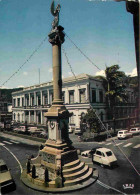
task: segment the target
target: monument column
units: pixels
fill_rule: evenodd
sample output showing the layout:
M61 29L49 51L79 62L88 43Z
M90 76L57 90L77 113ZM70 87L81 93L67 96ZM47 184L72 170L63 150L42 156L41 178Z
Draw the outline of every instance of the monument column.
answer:
M49 35L49 41L52 45L53 59L53 87L54 99L52 105L48 111L48 112L43 115L47 117L48 127L48 139L45 143L45 146L40 148L39 154L37 157L30 160L31 164L35 166L38 171L42 170L45 174L45 179L46 180L42 181L42 173L40 179L39 177L35 178L31 178L31 174L26 171L22 174L22 181L28 186L33 186L32 188L40 191L57 192L61 192L78 189L89 185L96 181L93 177L93 169L88 167L85 163L81 162L78 156L77 151L72 145L72 143L69 138L68 129L68 122L71 115L63 104L62 97L62 89L61 66L61 45L64 41L64 36L65 36L63 32L64 28L62 26L58 26L58 20L60 8L59 3L54 11L54 0L51 6L51 11L55 18L52 24L52 29ZM89 183L87 181L90 179Z

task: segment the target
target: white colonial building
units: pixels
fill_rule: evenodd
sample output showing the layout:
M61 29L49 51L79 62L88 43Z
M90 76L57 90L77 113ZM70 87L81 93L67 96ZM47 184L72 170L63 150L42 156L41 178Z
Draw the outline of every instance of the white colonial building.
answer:
M101 117L102 121L106 120L105 115L106 117L106 113L105 92L101 80L96 79L92 76L86 74L82 74L75 77L71 77L63 79L62 97L65 105L69 112L73 114L69 120L69 124L74 124L76 128L80 126L80 118L82 114L87 112L87 110L91 105L95 109L97 113ZM12 94L13 116L13 120L20 122L24 122L27 121L27 123L37 125L46 125L47 120L45 116L44 118L44 113L48 111L52 103L53 97L53 86L52 82L48 82L41 84L32 86L24 88L22 91L13 92Z

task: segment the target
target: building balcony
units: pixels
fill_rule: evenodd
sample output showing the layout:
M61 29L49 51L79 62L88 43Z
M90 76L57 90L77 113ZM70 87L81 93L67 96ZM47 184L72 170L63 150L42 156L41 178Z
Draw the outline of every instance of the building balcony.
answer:
M27 110L31 109L35 109L46 108L50 108L51 105L49 104L45 105L34 105L30 106L32 105L28 106L30 105L26 106L21 106L13 107L13 110L18 109L18 110L21 109L27 109Z

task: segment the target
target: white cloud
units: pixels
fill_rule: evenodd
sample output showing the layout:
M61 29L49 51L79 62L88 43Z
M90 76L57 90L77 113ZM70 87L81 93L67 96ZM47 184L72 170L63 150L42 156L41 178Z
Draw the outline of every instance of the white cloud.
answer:
M68 72L68 75L72 76L72 72Z
M19 85L19 86L16 87L18 88L24 88L24 86L23 85Z
M0 86L0 89L8 89L8 87L2 86Z
M49 68L48 72L49 70L50 74L52 72L52 68Z
M94 74L97 76L105 76L105 71L103 70L99 71Z
M28 72L23 72L23 75L27 76L28 74Z
M131 76L129 77L137 76L137 68L135 68L132 70L133 71L128 73L127 71L126 74L127 75Z

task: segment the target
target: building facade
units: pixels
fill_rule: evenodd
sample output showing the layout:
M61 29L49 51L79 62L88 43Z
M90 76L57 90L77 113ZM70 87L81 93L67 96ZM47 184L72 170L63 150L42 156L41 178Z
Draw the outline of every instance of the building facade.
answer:
M105 91L102 84L102 81L94 78L94 77L86 74L82 74L75 77L71 77L63 79L62 96L65 105L69 112L74 114L69 118L69 124L74 126L78 128L80 127L80 119L82 115L86 113L88 108L92 107L96 112L100 118L103 122L107 122L107 106L105 96ZM12 119L23 124L26 120L28 124L39 125L45 126L47 122L47 118L43 116L45 112L47 112L51 105L53 100L53 82L48 82L38 85L36 85L24 88L23 90L12 93ZM118 106L117 113L116 117L119 118L122 113L126 114L125 112L129 112L129 110L134 113L135 105L132 105L132 99L134 101L133 94L132 90L129 90L131 103L124 107L124 111L122 112L122 105Z

